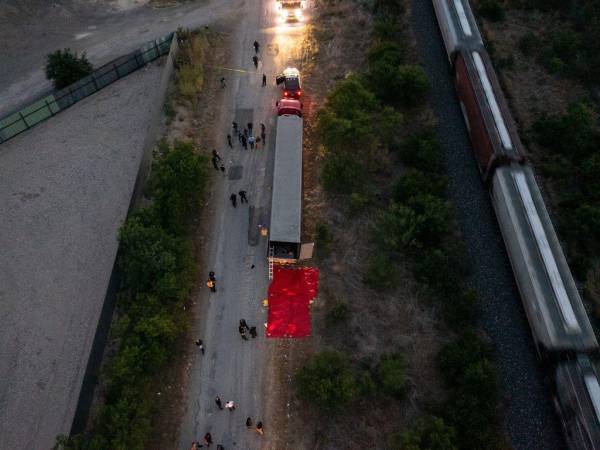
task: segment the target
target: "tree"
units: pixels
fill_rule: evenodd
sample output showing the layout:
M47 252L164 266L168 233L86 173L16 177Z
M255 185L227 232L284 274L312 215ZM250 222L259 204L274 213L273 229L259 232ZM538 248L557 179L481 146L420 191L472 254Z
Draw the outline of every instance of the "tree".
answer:
M393 434L390 438L389 443L391 450L455 450L458 448L456 442L456 431L453 427L446 424L442 418L432 416L428 416L419 420L411 430L405 432Z
M208 157L195 153L193 143L189 142L176 141L172 149L160 155L154 163L150 180L151 194L153 198L153 206L163 226L172 231L181 230L193 210L198 206L208 179Z
M304 400L312 403L325 410L336 410L346 405L356 397L357 391L357 384L346 357L338 352L326 350L314 355L305 366L296 373L296 384L299 397Z
M405 365L404 358L400 355L383 355L377 369L377 374L382 388L384 392L397 398L403 397L405 390L405 384L406 380L405 371Z
M381 250L386 250L400 251L413 246L417 243L417 234L421 219L417 215L414 210L404 205L395 202L391 202L388 208L379 213L376 229L376 237L379 241Z
M148 292L155 287L167 276L178 273L179 266L177 258L183 246L180 240L170 235L163 229L154 225L145 225L137 215L133 215L127 221L120 231L119 235L120 245L119 266L123 273L126 287L136 292Z
M71 84L92 73L93 68L87 59L84 52L79 58L76 53L73 53L67 48L63 50L58 50L48 55L47 56L45 71L47 79L52 80L56 89L61 89Z

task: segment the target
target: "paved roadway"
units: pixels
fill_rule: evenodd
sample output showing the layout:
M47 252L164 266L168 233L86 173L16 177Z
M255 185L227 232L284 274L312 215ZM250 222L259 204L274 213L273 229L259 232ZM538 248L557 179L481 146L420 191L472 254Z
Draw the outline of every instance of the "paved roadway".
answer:
M58 0L50 2L43 0L7 0L0 5L0 22L2 30L2 38L0 48L0 59L2 66L0 73L0 116L17 109L51 88L50 84L45 78L43 70L46 55L58 49L67 47L80 53L85 51L89 60L97 67L115 58L138 48L144 43L171 32L180 27L194 28L213 23L220 19L231 17L233 12L246 6L245 0L205 0L186 2L172 7L155 9L147 6L123 10L111 8L109 2L94 2L90 0ZM243 19L237 26L242 27L246 25Z
M274 85L274 76L288 65L295 65L303 28L284 31L274 25L272 2L268 0L245 5L233 19L245 23L245 27L239 27L232 37L234 47L232 66L253 70L253 40L260 41L262 62L257 73L243 74L232 73L228 81L217 142L224 142L233 119L241 125L251 121L258 131L262 121L267 127L267 148L244 151L238 143L230 150L224 145L219 149L228 169L228 176L218 178L213 201L215 218L209 243L206 272L215 270L218 281L218 293L202 291L197 300L201 304L198 336L205 341L206 355L197 354L192 364L187 396L187 410L181 431L179 448L187 450L194 439L201 441L206 432L211 432L215 444L220 443L227 449L235 448L248 449L269 448L270 433L269 423L265 422L265 433L262 437L245 426L246 417L251 416L253 421L264 420L266 383L265 372L268 351L273 342L265 339L266 310L262 306L262 300L267 297L268 272L265 238L259 238L257 224L268 222L271 192L276 118L275 102L280 91ZM241 318L258 328L259 338L244 342L238 333L238 325ZM241 189L247 190L250 204L232 207L228 197ZM219 410L214 401L216 394L225 402L232 399L237 405L236 411ZM270 82L266 88L261 87L263 71Z
M544 375L538 365L529 327L514 280L503 242L488 195L482 185L475 162L459 104L450 75L450 71L431 1L412 0L412 13L411 22L416 38L419 57L430 79L434 111L438 119L438 133L446 158L450 192L457 207L458 220L467 245L468 253L472 262L472 282L480 294L480 324L496 346L495 363L499 369L503 399L501 406L503 424L513 449L557 449L563 447L558 421L551 405L550 393L544 384Z

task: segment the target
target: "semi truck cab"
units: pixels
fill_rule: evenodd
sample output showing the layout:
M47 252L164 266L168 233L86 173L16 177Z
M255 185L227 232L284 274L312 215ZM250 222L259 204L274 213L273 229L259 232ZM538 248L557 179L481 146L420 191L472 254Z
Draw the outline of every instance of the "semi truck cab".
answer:
M277 8L281 15L281 19L286 22L299 22L303 21L303 15L302 11L305 6L305 0L277 0Z

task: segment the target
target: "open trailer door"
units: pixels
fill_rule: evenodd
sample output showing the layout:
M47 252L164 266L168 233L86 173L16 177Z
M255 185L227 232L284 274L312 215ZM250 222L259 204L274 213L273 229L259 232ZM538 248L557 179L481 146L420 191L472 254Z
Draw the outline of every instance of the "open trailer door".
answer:
M298 260L301 261L312 259L314 250L314 242L310 242L312 243L307 243L301 244L300 253Z

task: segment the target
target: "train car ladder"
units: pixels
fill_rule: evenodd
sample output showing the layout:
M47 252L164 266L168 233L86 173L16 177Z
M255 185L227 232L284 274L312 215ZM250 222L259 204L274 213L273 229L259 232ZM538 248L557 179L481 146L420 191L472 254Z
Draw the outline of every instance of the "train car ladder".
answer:
M273 278L274 263L273 262L274 252L274 248L275 247L271 246L269 248L269 256L268 260L269 268L269 280L272 280Z

